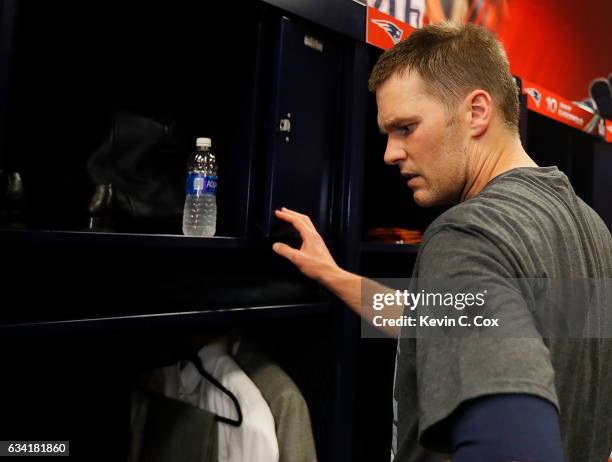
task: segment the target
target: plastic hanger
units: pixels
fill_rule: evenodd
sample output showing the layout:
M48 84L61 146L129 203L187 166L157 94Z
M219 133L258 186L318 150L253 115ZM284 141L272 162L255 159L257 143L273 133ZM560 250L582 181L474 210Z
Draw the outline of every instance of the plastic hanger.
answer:
M201 375L211 383L218 388L231 399L235 407L238 418L236 420L221 416L215 414L215 420L232 426L239 427L243 421L243 417L239 402L233 393L223 386L221 383L205 370L202 364L201 359L197 354L191 354L188 358L193 364Z

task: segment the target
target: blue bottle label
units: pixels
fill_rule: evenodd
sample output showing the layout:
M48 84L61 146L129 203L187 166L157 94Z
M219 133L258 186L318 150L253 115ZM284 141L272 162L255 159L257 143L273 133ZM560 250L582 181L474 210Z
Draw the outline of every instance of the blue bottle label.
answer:
M209 194L216 195L217 183L217 176L213 175L206 175L202 173L194 172L189 172L187 179L187 195L194 196L199 196L205 194Z

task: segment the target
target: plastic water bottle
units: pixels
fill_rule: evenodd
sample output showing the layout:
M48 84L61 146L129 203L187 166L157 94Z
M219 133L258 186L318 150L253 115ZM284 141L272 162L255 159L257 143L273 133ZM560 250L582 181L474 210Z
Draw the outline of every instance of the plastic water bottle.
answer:
M194 236L201 237L214 235L216 231L216 224L217 208L216 199L217 177L217 162L211 148L211 138L197 138L196 143L196 149L188 163L188 168L186 194L183 216L183 234L187 236Z

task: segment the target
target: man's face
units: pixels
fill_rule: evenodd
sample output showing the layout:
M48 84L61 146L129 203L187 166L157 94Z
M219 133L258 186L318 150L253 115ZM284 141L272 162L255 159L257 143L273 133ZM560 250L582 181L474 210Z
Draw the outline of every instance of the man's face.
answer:
M416 72L406 72L401 78L397 73L383 83L376 92L378 111L378 124L382 132L388 135L387 147L384 156L385 163L398 166L402 175L407 179L407 185L412 189L415 202L419 205L425 207L459 202L466 180L467 155L466 157L467 131L459 113L449 115L442 104L425 92L424 82Z

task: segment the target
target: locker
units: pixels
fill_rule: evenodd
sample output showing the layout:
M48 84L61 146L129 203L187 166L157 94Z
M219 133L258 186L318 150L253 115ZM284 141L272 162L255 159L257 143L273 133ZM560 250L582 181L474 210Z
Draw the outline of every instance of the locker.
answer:
M262 230L266 236L280 236L290 233L289 227L275 219L274 210L283 206L308 214L320 233L325 237L329 233L331 182L331 170L335 149L339 103L338 78L341 62L341 51L339 45L322 32L308 28L283 16L278 26L274 54L272 100L266 154L266 179L264 189L264 206Z

